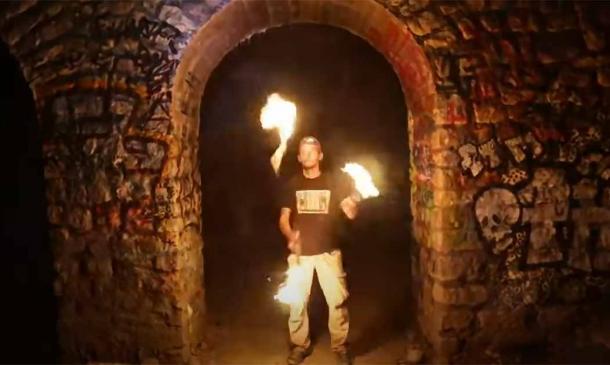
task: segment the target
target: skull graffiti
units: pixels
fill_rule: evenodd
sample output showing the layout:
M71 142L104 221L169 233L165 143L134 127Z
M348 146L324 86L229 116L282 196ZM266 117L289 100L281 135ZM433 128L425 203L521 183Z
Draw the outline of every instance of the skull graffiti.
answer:
M503 246L499 249L505 248L513 241L509 236L512 230L512 226L518 222L520 215L520 207L516 196L509 190L502 188L493 188L484 192L477 200L475 204L475 212L478 223L484 238L497 246Z

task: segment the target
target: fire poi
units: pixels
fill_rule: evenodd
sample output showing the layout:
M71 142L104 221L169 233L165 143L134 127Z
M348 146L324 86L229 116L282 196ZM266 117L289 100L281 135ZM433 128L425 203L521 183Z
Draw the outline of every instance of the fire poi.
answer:
M268 96L266 105L261 109L260 120L263 129L267 130L272 129L277 129L280 137L280 143L271 158L271 163L276 175L278 175L281 162L287 148L287 142L292 135L295 125L297 113L295 104L282 98L278 93L274 93Z
M305 277L305 273L301 266L298 263L298 257L295 255L290 255L289 260L293 260L296 262L291 263L289 268L286 273L286 279L280 286L277 293L273 298L284 304L298 303L303 301L299 290L297 290L300 286L301 281L303 281Z
M341 170L349 175L354 181L356 189L364 200L370 197L376 197L379 195L379 191L374 184L372 178L369 173L364 167L359 164L355 163L347 163Z

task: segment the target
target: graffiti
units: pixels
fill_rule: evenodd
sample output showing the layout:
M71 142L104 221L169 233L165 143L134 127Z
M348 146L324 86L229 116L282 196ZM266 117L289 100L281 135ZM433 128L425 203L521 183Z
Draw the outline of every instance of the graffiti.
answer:
M475 197L474 208L480 236L495 255L502 254L513 245L518 235L523 235L525 243L520 267L536 267L540 265L558 265L585 272L610 270L609 252L610 248L610 146L603 140L600 128L589 125L561 132L556 127L547 132L540 127L508 138L499 143L494 137L483 144L465 143L458 148L462 170L476 178L485 170L497 172L497 183L483 189Z
M524 253L521 262L524 266L556 264L587 272L594 270L607 270L609 265L602 259L595 260L596 250L610 250L610 153L601 140L600 128L585 126L562 133L555 128L548 131L538 128L506 139L499 144L494 138L480 146L467 143L458 148L462 168L476 178L485 169L500 172L499 181L503 185L489 187L480 192L475 201L475 213L481 237L486 241L494 254L505 252L515 241L518 234L525 237ZM500 159L504 156L510 156L510 160L505 163ZM506 265L520 266L512 262Z
M564 258L557 239L558 233L558 223L565 222L568 216L570 188L565 179L565 174L562 170L550 168L539 168L534 171L532 181L516 193L504 188L492 188L484 191L477 199L475 203L475 213L482 235L490 244L495 245L492 249L495 254L501 251L513 242L513 231L516 226L529 226L527 264L539 264L560 261Z
M512 242L511 234L513 225L518 222L520 215L520 210L517 197L510 190L499 188L491 188L480 195L475 204L475 214L481 231L484 238L488 241L494 244L493 253L498 253L508 247Z
M525 181L529 178L528 172L526 170L515 167L510 164L507 172L501 175L502 183L506 185L510 185L513 186Z
M579 166L578 171L586 177L581 178L574 186L572 197L577 204L572 210L571 214L575 227L569 252L568 266L589 272L594 268L602 270L607 268L607 264L601 261L596 264L592 262L589 247L592 240L596 241L598 248L606 250L610 249L610 205L608 199L609 188L604 187L601 194L599 193L601 188L608 181L608 172L605 163L600 163L608 158L595 154L590 154L584 157L585 163ZM586 162L596 162L596 168ZM601 195L601 200L596 198Z
M463 170L468 170L475 177L479 175L485 168L493 169L497 167L502 163L498 154L499 144L493 139L490 140L478 146L469 143L462 146L457 150L461 158L461 165Z
M585 155L580 161L576 168L579 173L584 176L588 176L595 175L599 177L604 180L610 180L610 156L605 156L601 153L597 152L593 152Z
M516 308L525 304L543 304L549 300L552 294L553 289L557 287L558 277L556 271L549 269L540 269L542 270L524 272L518 277L503 276L501 280L503 284L498 295L500 303L510 308Z
M531 132L524 136L520 136L509 139L504 142L516 162L521 162L525 160L528 154L535 159L541 155L543 151L542 146L534 136Z
M477 177L484 168L483 162L481 160L477 147L471 144L467 144L462 146L458 150L458 152L461 158L462 158L461 165L464 170L469 170L473 177Z
M465 104L462 98L456 94L452 94L449 98L439 97L437 100L437 105L434 111L434 118L437 124L456 125L463 125L467 123L467 116Z
M557 232L555 223L567 220L568 212L570 188L565 181L565 174L563 170L548 168L540 168L535 170L533 180L523 189L518 194L521 203L530 207L523 208L522 223L531 223L530 242L527 260L529 264L559 261L563 258L555 237Z
M530 159L535 160L542 156L544 150L543 146L536 138L531 131L522 136L521 135L507 139L502 142L498 142L495 138L490 139L480 145L476 145L472 143L466 143L458 148L458 152L461 158L461 166L464 171L469 171L473 177L477 177L484 169L493 170L503 165L501 157L505 154L511 155L514 162L518 164L522 163ZM523 181L523 177L528 174L524 170L520 169L515 169L511 164L511 168L505 178L511 185L516 184L515 180ZM506 153L502 150L506 149Z

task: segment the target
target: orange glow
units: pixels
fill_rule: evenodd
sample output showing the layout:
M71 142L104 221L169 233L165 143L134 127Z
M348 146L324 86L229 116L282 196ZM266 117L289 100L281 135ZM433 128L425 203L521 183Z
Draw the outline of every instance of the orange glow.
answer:
M371 176L365 168L359 164L355 163L347 163L341 170L345 172L354 180L356 189L364 199L371 197L376 197L379 195L379 191L374 184Z
M277 293L274 297L275 300L285 304L296 304L304 302L302 284L305 278L305 273L303 269L300 265L296 264L289 268L286 273L287 277L285 281L280 286Z
M277 176L281 163L281 161L286 151L287 146L287 142L292 135L294 131L297 113L295 104L282 98L279 94L275 93L268 97L266 105L261 109L260 120L262 128L266 130L277 129L280 137L280 144L271 158L271 163Z

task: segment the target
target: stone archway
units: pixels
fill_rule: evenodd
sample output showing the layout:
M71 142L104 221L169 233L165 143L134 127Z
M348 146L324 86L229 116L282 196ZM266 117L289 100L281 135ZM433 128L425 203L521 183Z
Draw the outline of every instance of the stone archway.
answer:
M176 165L181 179L190 181L199 188L201 179L197 161L200 118L200 105L207 80L214 69L228 52L252 35L270 28L299 23L312 23L328 25L344 29L362 38L384 55L392 66L400 81L409 111L409 139L409 145L413 151L420 148L418 140L424 141L427 131L425 127L432 118L436 102L436 91L430 66L425 55L406 26L386 9L375 1L326 1L316 2L304 1L282 2L235 1L230 3L212 17L193 37L185 49L177 70L172 91L172 123L174 134ZM414 157L411 151L411 178L414 191L419 180L415 178L420 165L413 164ZM416 222L413 228L416 237L421 237L425 222L418 220L418 215L414 214ZM203 267L195 268L203 275ZM202 243L201 237L192 237ZM191 200L192 206L201 207ZM415 284L414 291L420 290ZM192 211L193 215L201 212Z

